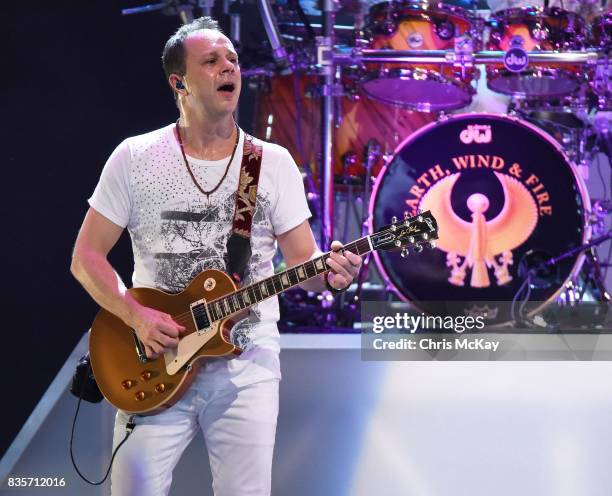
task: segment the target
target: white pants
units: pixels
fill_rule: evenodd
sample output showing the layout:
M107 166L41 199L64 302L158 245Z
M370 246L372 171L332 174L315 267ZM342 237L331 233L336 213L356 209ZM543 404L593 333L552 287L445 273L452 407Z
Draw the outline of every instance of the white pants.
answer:
M207 447L213 479L214 496L269 496L271 491L271 469L278 411L278 380L263 381L242 387L213 391L204 391L196 379L184 396L171 408L157 415L135 418L136 426L128 439L118 450L113 466L111 478L111 491L113 496L160 496L168 494L172 479L172 472L184 450L201 427ZM128 415L120 411L116 417L114 433L113 449L124 437Z

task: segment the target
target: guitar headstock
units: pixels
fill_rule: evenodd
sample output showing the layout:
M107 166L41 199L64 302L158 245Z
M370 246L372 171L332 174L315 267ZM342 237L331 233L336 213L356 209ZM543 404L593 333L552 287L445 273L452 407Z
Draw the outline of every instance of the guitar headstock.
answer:
M409 254L409 247L413 247L414 252L420 253L425 245L431 248L435 248L435 241L438 237L438 229L437 222L429 210L410 217L406 211L403 219L399 220L395 217L392 218L391 224L384 226L370 236L370 240L374 250L385 250L401 248L403 257Z

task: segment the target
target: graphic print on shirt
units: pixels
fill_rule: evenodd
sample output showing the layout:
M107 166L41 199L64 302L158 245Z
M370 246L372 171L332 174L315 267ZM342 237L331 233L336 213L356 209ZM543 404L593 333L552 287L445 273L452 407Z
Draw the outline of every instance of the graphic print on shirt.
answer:
M182 291L198 274L207 269L226 271L225 261L226 245L230 233L236 198L235 192L219 201L220 195L216 195L210 203L200 200L193 202L183 202L167 205L161 212L161 225L160 229L161 245L164 251L155 254L156 266L155 285L167 292L176 293ZM250 308L249 317L236 324L232 330L231 342L244 350L248 349L252 341L253 326L261 321L261 313L257 305ZM264 278L261 264L262 254L254 248L256 244L252 243L252 254L244 276L243 286ZM258 225L263 227L266 222L264 211L270 207L269 199L258 195L256 207L253 218L253 232Z

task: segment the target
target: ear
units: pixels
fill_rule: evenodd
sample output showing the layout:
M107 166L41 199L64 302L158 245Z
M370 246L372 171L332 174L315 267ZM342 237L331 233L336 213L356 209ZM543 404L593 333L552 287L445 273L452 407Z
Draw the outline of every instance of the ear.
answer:
M168 82L174 92L175 91L178 95L186 96L188 92L186 84L184 80L184 76L182 79L179 75L173 73L168 77Z

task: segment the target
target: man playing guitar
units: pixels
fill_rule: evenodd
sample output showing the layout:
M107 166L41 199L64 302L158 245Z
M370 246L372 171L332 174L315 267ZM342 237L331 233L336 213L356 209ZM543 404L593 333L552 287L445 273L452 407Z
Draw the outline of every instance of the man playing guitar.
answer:
M131 235L135 264L132 286L157 288L172 294L182 291L196 275L209 268L225 270L225 246L231 230L244 146L252 146L233 119L241 88L240 68L234 47L212 18L200 18L182 27L167 41L162 59L168 82L174 93L181 116L177 123L124 141L114 151L105 165L77 239L70 270L99 305L116 316L135 331L150 360L176 347L184 327L167 313L140 304L126 289L106 257L126 227ZM200 428L207 443L215 496L270 495L271 468L278 407L279 355L278 302L275 296L252 307L248 318L234 326L231 338L244 352L234 359L218 358L207 360L186 392L171 408L154 415L136 417L136 427L115 458L111 479L113 495L163 495L169 492L172 472L181 454ZM262 159L251 236L252 253L241 284L245 285L273 274L272 260L277 242L288 266L305 262L319 253L308 220L310 216L299 170L285 148L258 141L262 146ZM347 288L359 270L361 258L333 242L326 273L299 284L306 290L318 291ZM120 409L116 416L114 446L124 437L128 415Z

